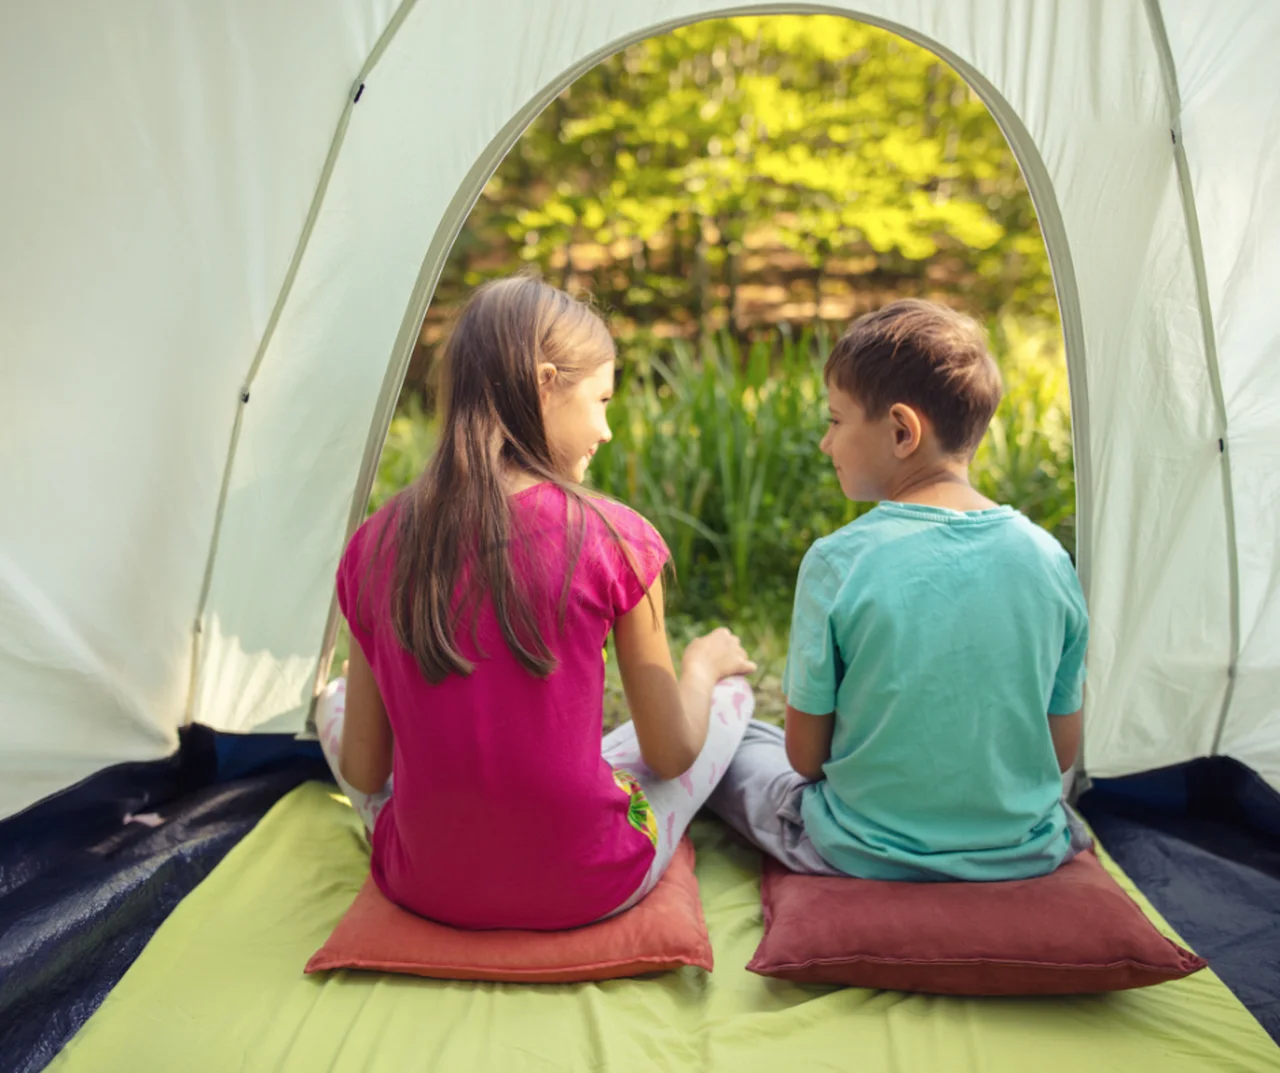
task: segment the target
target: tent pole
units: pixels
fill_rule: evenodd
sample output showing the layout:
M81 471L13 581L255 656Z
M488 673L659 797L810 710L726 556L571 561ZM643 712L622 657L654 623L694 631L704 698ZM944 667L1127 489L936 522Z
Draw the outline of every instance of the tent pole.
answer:
M353 109L363 92L365 79L382 55L417 0L403 0L385 27L359 71L348 93L296 246L259 344L242 383L217 502L205 568L193 623L188 692L183 722L187 726L194 720L197 687L199 680L205 614L210 593L228 492L244 418L245 409L250 400L252 385L261 366L291 292L324 200L345 136Z
M1227 410L1223 386L1206 271L1202 238L1192 181L1181 130L1182 105L1176 68L1159 0L1145 0L1145 6L1160 65L1170 109L1170 132L1181 200L1192 260L1204 348L1218 421L1226 532L1229 594L1229 660L1223 697L1209 754L1218 755L1234 694L1241 641L1239 560Z

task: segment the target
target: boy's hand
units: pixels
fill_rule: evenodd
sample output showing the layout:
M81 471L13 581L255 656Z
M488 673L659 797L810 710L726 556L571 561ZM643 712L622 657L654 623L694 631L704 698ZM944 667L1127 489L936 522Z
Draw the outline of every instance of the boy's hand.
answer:
M748 656L739 638L727 628L720 627L694 640L686 647L682 662L682 672L686 674L706 674L713 683L725 677L754 672L758 667Z

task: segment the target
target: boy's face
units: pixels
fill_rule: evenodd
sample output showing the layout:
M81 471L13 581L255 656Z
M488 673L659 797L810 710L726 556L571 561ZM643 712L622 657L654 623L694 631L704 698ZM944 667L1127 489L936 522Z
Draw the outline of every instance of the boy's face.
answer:
M848 499L859 502L877 502L884 498L899 461L899 452L895 450L896 423L890 413L875 421L868 420L864 408L853 398L833 383L828 385L830 424L820 443L821 451L831 458L843 492Z

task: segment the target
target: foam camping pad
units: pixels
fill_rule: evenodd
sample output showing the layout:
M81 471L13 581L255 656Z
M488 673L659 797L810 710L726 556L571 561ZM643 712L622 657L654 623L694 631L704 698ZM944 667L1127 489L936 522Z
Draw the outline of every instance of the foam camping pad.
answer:
M858 1070L862 1073L1021 1073L1033 1066L1045 1073L1098 1073L1153 1068L1163 1073L1280 1071L1280 1050L1210 969L1180 981L1132 992L1063 998L963 998L799 985L757 977L743 969L761 936L760 858L711 819L696 822L697 869L717 967L713 975L692 969L641 979L570 985L476 984L357 972L304 975L302 969L353 900L367 873L368 847L357 817L331 787L309 782L282 799L265 818L174 911L100 1008L49 1067L57 1073L170 1073L181 1068L211 1073L316 1073L323 1070L454 1073L588 1070L630 1073L642 1068L681 1071ZM1104 853L1102 859L1163 931L1176 938Z

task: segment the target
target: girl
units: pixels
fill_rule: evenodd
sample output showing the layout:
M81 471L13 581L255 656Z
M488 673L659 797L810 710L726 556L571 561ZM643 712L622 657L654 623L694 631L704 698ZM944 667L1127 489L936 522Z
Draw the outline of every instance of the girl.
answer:
M737 638L723 627L689 644L677 679L665 635L661 573L669 553L655 529L635 512L579 487L597 447L612 438L605 416L614 381L614 346L605 326L586 306L538 280L513 278L482 286L464 308L443 353L441 442L423 475L355 532L337 569L337 595L353 637L347 680L331 683L317 706L317 729L333 772L372 833L372 874L386 897L415 913L456 927L558 929L582 925L627 908L657 885L687 825L728 767L754 707L742 674L755 670ZM605 640L612 631L632 721L601 740Z

